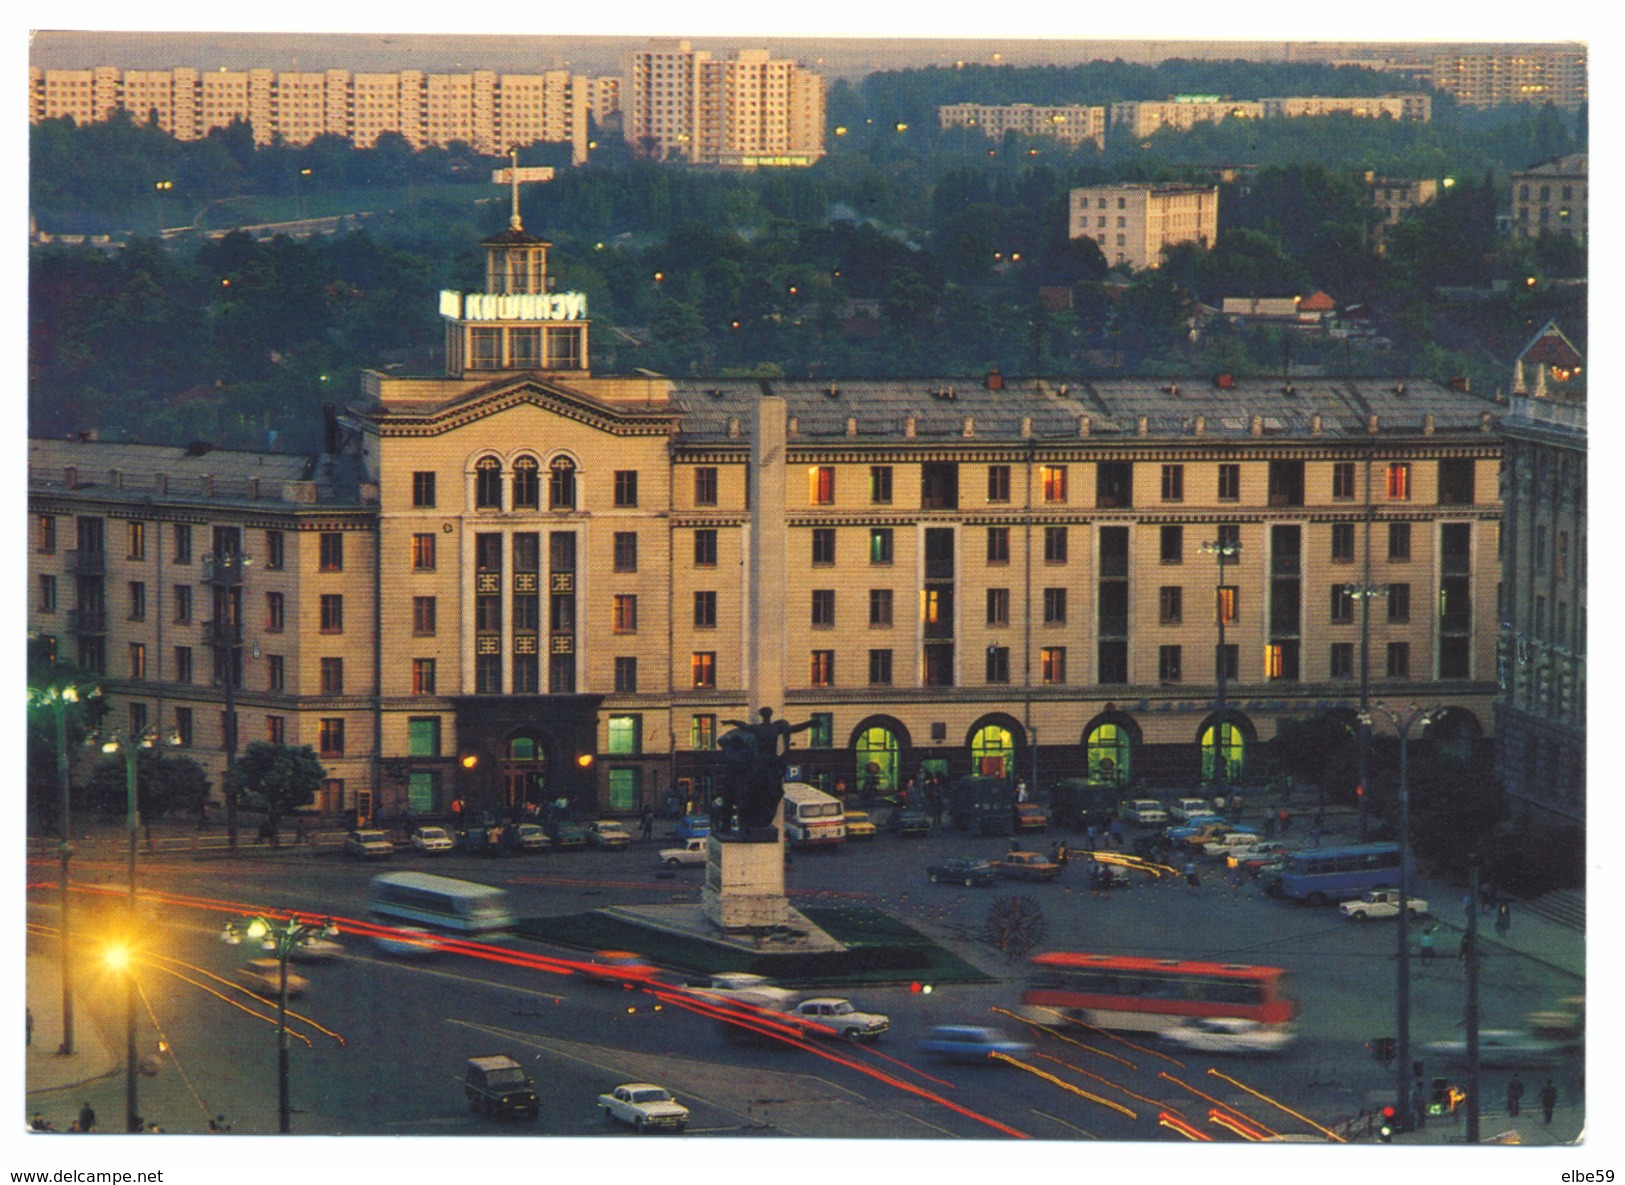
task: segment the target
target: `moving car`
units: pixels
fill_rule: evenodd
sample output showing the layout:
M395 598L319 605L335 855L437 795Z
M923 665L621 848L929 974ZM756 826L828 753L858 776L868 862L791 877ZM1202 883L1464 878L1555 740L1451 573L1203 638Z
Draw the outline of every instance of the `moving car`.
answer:
M450 853L455 845L453 838L445 828L438 826L420 826L412 835L409 842L413 850L427 854L441 854Z
M689 1118L689 1109L676 1101L665 1088L649 1083L629 1083L615 1087L612 1091L598 1095L598 1105L606 1122L620 1122L632 1126L640 1133L657 1130L685 1131Z
M318 962L332 960L343 955L345 949L342 944L316 933L310 933L298 941L291 949L289 958L297 962Z
M1549 1040L1521 1030L1481 1030L1479 1034L1478 1051L1480 1067L1492 1068L1540 1067L1553 1065L1579 1049L1578 1043ZM1429 1043L1423 1046L1423 1056L1452 1064L1465 1063L1468 1055L1464 1038Z
M382 830L363 829L349 831L342 846L345 854L360 859L386 858L393 853L393 845Z
M538 1097L530 1077L517 1061L506 1055L487 1055L467 1058L463 1088L471 1111L493 1118L535 1120L539 1113Z
M592 846L611 849L625 848L631 844L633 838L620 822L610 820L599 820L588 824L586 831L587 838Z
M787 1012L792 1018L815 1022L808 1028L811 1033L822 1036L837 1035L853 1041L872 1041L889 1029L889 1017L858 1011L849 1001L841 998L816 997L803 1000Z
M864 811L845 811L846 836L848 840L873 839L877 833L877 829L869 814Z
M1199 1017L1185 1019L1160 1033L1160 1039L1164 1042L1192 1052L1234 1054L1244 1056L1266 1056L1283 1052L1296 1040L1296 1032L1290 1026L1264 1023L1242 1018Z
M634 952L615 950L601 950L594 953L586 964L580 968L583 975L606 982L635 986L655 980L659 970L647 958Z
M425 958L437 956L441 950L440 942L433 932L420 927L398 926L385 933L372 935L372 942L381 952L392 956L414 958Z
M798 1003L801 993L777 986L771 979L757 974L745 972L723 972L688 981L685 986L698 992L715 997L722 1001L778 1011L786 1010Z
M669 867L696 864L704 865L708 859L708 838L690 838L684 842L684 846L661 849L658 854L659 861Z
M946 1060L962 1062L985 1062L994 1053L1016 1056L1030 1049L1030 1044L1010 1039L997 1029L971 1025L943 1025L933 1027L920 1045L921 1052Z
M999 871L989 861L973 858L952 858L927 866L928 879L933 883L950 883L961 884L966 887L979 886L989 886L997 883L1000 878Z
M1399 893L1397 889L1380 888L1369 890L1360 898L1340 903L1339 910L1344 917L1358 921L1396 917L1399 911ZM1428 902L1416 895L1407 895L1406 910L1409 917L1417 919L1428 912Z
M1051 881L1061 872L1060 865L1037 852L1011 851L992 863L997 872L1004 878L1041 882Z
M1195 815L1213 814L1213 804L1211 799L1199 797L1179 797L1168 808L1168 816L1179 822L1187 822Z
M1020 802L1015 805L1015 826L1018 831L1047 829L1050 819L1049 814L1042 805L1030 802Z
M274 958L261 958L252 960L236 969L235 975L238 980L255 992L275 997L279 995L281 968L278 960ZM309 980L289 970L287 977L287 994L290 999L301 996L309 985Z
M1120 805L1119 816L1124 820L1142 825L1158 825L1165 824L1169 818L1160 800L1140 798L1127 801Z

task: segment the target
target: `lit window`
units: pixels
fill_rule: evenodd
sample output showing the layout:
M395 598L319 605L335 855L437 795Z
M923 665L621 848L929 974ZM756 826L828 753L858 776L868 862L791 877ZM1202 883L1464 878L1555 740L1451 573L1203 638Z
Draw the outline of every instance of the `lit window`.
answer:
M835 471L832 466L817 466L809 469L809 502L816 505L827 505L834 503Z
M691 657L692 686L697 689L715 688L715 652L694 652Z
M1040 476L1043 501L1052 503L1067 501L1067 466L1040 466Z
M1407 500L1411 497L1410 464L1405 462L1397 462L1388 464L1387 473L1387 495L1390 500Z
M1041 650L1041 667L1042 681L1046 684L1064 684L1066 680L1066 647L1048 647Z

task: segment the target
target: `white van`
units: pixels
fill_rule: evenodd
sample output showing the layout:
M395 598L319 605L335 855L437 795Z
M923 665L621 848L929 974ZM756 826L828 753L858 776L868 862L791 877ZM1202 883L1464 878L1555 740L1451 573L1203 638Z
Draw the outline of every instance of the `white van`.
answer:
M811 786L799 783L783 783L783 816L786 839L794 847L830 846L844 844L846 836L844 808L840 800Z

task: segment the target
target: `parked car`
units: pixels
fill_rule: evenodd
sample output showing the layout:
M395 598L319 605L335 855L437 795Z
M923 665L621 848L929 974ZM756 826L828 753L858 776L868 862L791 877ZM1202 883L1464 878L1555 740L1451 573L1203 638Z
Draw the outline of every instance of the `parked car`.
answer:
M582 828L571 820L557 820L551 827L549 835L553 849L572 849L586 847L587 839Z
M995 885L1000 879L999 871L989 861L972 858L951 858L927 867L928 878L932 884L941 883L961 884L966 887Z
M1231 851L1252 849L1262 838L1252 831L1231 829L1218 834L1216 838L1209 839L1201 845L1204 856L1213 859L1225 859Z
M1009 1056L1016 1056L1030 1049L1030 1044L1010 1039L997 1029L979 1026L958 1024L935 1026L920 1044L921 1052L946 1060L964 1062L979 1062L988 1060L991 1054L997 1053Z
M537 823L521 823L504 827L503 840L506 849L524 854L547 850L552 845L544 829Z
M1051 820L1048 812L1041 804L1031 802L1016 803L1014 810L1014 822L1017 831L1036 830L1045 830Z
M625 848L631 844L632 836L620 822L612 820L598 820L588 824L586 831L587 838L591 846L612 849Z
M539 1113L539 1100L530 1077L516 1060L506 1055L487 1055L468 1058L465 1067L464 1090L471 1111L491 1118L535 1120Z
M586 964L581 967L581 972L591 978L606 982L634 986L655 980L659 970L647 958L634 952L614 950L601 950L594 953Z
M1241 869L1256 876L1261 868L1267 865L1282 862L1291 847L1285 841L1260 839L1250 845L1230 850L1226 855L1226 862L1228 867Z
M848 811L845 814L846 837L848 841L874 838L877 833L877 828L867 811Z
M1202 1017L1185 1019L1160 1033L1160 1040L1191 1052L1229 1054L1245 1056L1266 1056L1282 1052L1296 1041L1296 1032L1289 1025L1265 1024L1254 1020L1239 1018Z
M456 845L451 835L445 828L438 826L420 826L410 837L410 845L413 850L427 854L443 854L450 853Z
M661 849L658 854L659 861L669 867L675 867L694 864L705 864L708 857L708 838L691 838L683 842L683 846Z
M657 1130L684 1131L689 1119L689 1109L676 1101L665 1088L649 1083L629 1083L615 1087L612 1091L598 1095L598 1105L606 1122L620 1122L632 1126L640 1133Z
M1123 820L1141 825L1161 825L1167 823L1168 816L1160 800L1140 798L1126 801L1119 806L1119 817Z
M1167 812L1170 818L1178 822L1187 822L1194 816L1214 813L1212 799L1200 797L1179 797L1169 806Z
M1165 828L1164 837L1174 844L1185 844L1191 837L1199 834L1210 835L1218 833L1207 829L1227 826L1226 822L1218 815L1210 813L1205 815L1194 815L1182 824L1172 824Z
M921 837L929 834L931 827L930 817L922 807L912 805L894 809L887 823L887 830L894 834L906 837Z
M683 840L694 838L703 838L709 836L711 829L709 815L697 812L684 815L680 817L676 826L676 835L678 839Z
M1358 899L1339 903L1339 911L1344 917L1358 921L1396 917L1399 912L1399 893L1397 889L1381 888L1369 890ZM1428 913L1428 901L1414 895L1407 895L1406 910L1409 917L1417 918Z
M1010 879L1044 882L1052 880L1061 872L1061 866L1038 852L1011 851L992 864L1001 876Z
M280 993L281 966L277 958L260 958L252 960L236 969L235 974L238 980L255 992L275 997ZM303 995L310 983L305 977L289 971L287 975L287 994L290 999Z
M856 1041L872 1041L889 1029L889 1018L880 1014L874 1014L858 1011L846 998L814 997L802 1001L787 1012L789 1016L798 1020L810 1021L809 1031L817 1035L839 1036Z
M360 859L386 858L393 853L393 845L382 830L363 829L349 831L342 846L345 854Z

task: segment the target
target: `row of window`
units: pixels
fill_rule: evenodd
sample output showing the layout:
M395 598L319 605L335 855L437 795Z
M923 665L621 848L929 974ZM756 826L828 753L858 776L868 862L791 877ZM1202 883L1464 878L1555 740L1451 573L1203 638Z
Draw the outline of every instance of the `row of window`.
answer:
M252 561L267 570L282 570L285 566L285 533L277 528L264 531L264 553ZM178 564L191 564L194 556L193 531L191 524L173 523L168 525L172 545L171 562ZM320 568L324 571L339 571L343 569L343 534L338 532L323 532L320 543ZM143 562L148 557L147 522L129 519L126 523L126 559ZM53 555L58 549L57 515L44 514L37 516L36 551ZM80 550L100 554L102 550L101 520L88 516L78 516ZM239 555L240 533L234 528L217 528L213 551L219 554Z
M509 471L510 508L540 510L542 489L540 464L534 457L519 457ZM577 469L572 459L560 456L551 462L548 473L547 508L554 510L572 510L576 508L578 495ZM475 467L475 508L485 510L503 510L503 463L493 455L477 460ZM612 473L613 505L618 508L636 508L639 503L639 473L633 470L617 470ZM436 472L415 470L412 475L412 506L421 510L437 506ZM715 504L715 472L711 469L711 503Z
M324 758L343 757L345 753L345 719L340 717L318 719L318 755ZM196 715L193 707L177 706L173 708L173 733L177 747L190 748L196 743ZM266 715L264 738L270 744L287 744L288 740L286 716ZM129 730L132 736L145 733L149 725L149 705L132 701L129 705ZM221 738L227 737L232 727L229 714L221 710L218 723ZM438 751L439 720L431 718L428 723L433 725L436 755ZM413 720L411 725L419 725L421 721ZM414 747L412 755L419 755Z

